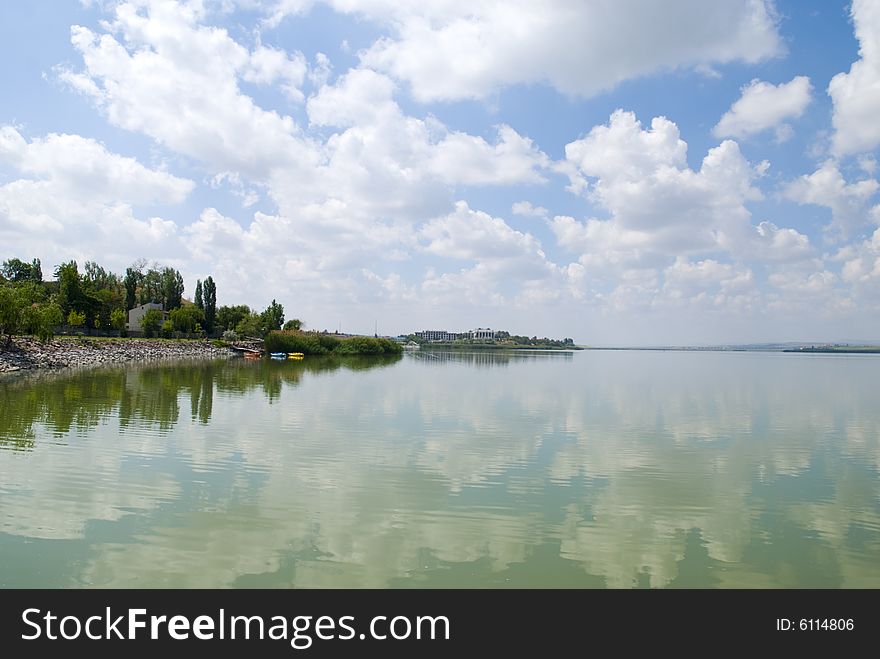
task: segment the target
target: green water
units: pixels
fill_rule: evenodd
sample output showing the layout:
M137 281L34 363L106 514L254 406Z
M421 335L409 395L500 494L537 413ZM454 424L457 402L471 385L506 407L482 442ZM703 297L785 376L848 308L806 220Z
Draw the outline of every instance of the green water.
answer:
M388 359L197 362L0 378L0 587L880 587L880 358L872 356L591 351L578 353L416 353Z

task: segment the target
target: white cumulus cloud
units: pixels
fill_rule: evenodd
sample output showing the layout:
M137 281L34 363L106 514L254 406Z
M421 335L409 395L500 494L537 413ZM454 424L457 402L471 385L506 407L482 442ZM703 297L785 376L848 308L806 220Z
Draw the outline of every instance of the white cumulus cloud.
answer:
M834 106L832 120L835 131L832 142L833 152L839 156L870 151L880 145L880 123L876 120L880 112L880 5L873 0L854 0L851 9L856 35L860 45L860 59L853 63L848 73L839 73L829 82L828 91Z
M797 76L789 82L776 85L756 79L743 88L741 96L722 117L713 130L715 137L730 137L743 138L760 133L771 128L776 128L777 140L781 142L791 138L793 134L792 128L783 121L800 117L810 103L812 88L809 78L805 76Z
M225 29L201 25L202 13L197 6L164 0L139 0L115 5L113 20L105 23L108 32L101 35L84 26L71 27L71 42L83 59L85 69L81 72L68 72L63 78L73 83L78 91L91 94L110 122L128 130L144 133L172 150L209 164L214 172L237 171L252 177L263 177L275 166L308 168L313 151L304 142L292 118L261 108L239 89L238 78L260 84L282 81L288 95L297 95L296 87L305 74L301 53L290 57L278 50L259 47L252 52L232 39Z
M160 171L149 169L134 159L110 152L101 144L91 139L69 134L52 134L28 142L13 126L0 126L0 161L7 161L20 172L51 183L59 192L85 198L119 202L176 204L184 200L195 187L194 182Z
M870 201L880 188L880 183L870 177L853 183L848 183L843 176L836 162L828 159L812 174L804 175L788 184L782 192L785 197L802 204L813 204L830 208L832 215L832 221L828 229L847 237L860 227L871 221L872 217L869 208Z
M393 35L379 39L361 55L363 63L409 83L416 98L425 101L484 97L505 86L524 83L547 83L567 94L590 95L613 87L621 81L660 71L735 61L755 62L780 54L782 48L776 28L773 4L762 0L717 0L711 4L694 0L671 0L661 3L647 3L636 0L573 2L566 0L479 0L450 0L440 3L400 3L381 0L363 3L335 0L330 2L337 10L361 14L390 27Z
M654 118L649 129L644 129L633 113L616 110L607 125L594 127L587 136L565 146L566 160L577 169L572 179L574 189L585 190L591 198L609 211L614 230L606 233L629 245L640 243L657 251L674 254L713 249L735 240L752 217L745 205L748 201L760 199L762 194L751 184L758 174L743 157L735 141L727 141L708 151L699 170L692 170L687 163L687 145L680 137L678 126L664 117Z

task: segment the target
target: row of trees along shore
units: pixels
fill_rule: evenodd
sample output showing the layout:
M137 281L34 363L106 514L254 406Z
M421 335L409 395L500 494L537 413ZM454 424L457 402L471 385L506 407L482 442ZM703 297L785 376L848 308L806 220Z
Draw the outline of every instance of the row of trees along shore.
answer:
M274 331L300 332L304 325L296 318L285 322L283 306L274 300L263 312L252 311L248 305L217 306L217 288L211 276L197 282L193 301L186 299L183 278L178 270L155 263L150 266L142 259L129 266L121 277L92 261L86 261L81 271L75 259L61 264L54 269L54 280L44 281L41 260L36 258L29 262L12 257L0 265L0 335L7 336L7 347L15 334L32 334L44 341L50 340L60 326L80 334L112 332L125 337L129 310L144 303L159 303L168 316L158 309L148 310L142 317L140 330L148 337L221 337L230 342L244 337L263 338Z

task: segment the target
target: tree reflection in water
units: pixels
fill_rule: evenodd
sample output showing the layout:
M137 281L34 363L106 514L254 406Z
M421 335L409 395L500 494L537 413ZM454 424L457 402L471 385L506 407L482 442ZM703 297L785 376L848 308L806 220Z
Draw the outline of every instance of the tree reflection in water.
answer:
M97 426L108 416L118 416L121 431L135 423L142 427L146 423L152 423L161 431L169 431L178 421L188 398L191 417L206 425L211 418L215 393L239 396L260 388L270 403L278 400L284 388L297 386L304 375L345 369L357 371L386 367L401 360L400 356L350 356L346 357L311 357L307 360L286 362L230 360L171 362L86 369L69 369L57 372L37 372L0 379L0 447L16 450L32 450L37 436L37 424L56 437L67 435L73 430L83 433Z

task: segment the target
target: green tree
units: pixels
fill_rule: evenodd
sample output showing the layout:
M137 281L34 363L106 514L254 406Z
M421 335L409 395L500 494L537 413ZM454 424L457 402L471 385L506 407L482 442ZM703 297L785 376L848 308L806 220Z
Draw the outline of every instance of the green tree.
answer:
M137 297L138 289L143 278L143 274L141 270L137 268L137 263L135 265L126 269L126 274L123 279L123 283L125 291L125 311L129 310L133 308L137 305Z
M116 274L106 270L94 261L87 261L84 265L84 271L82 278L84 285L87 289L96 290L107 289L113 291L117 291L122 288L122 283L120 279Z
M41 286L32 281L26 281L22 285L14 286L0 286L0 335L5 334L7 338L7 346L11 343L13 334L21 333L27 331L35 334L44 341L50 339L56 326L62 323L62 317L60 309L54 302L44 302L45 294Z
M273 299L271 303L261 315L264 329L264 333L269 331L280 330L284 323L284 310L282 305L278 303Z
M97 328L109 325L111 312L124 303L124 297L121 286L115 289L109 288L105 288L95 291L87 291L86 297L89 302L89 308L92 318L92 325Z
M67 317L67 324L74 327L80 327L84 325L86 321L86 317L85 313L76 311L77 310L71 310Z
M204 324L205 316L204 311L193 305L188 305L171 311L170 315L170 319L173 329L179 332L188 333L192 333L196 331L196 325Z
M148 309L141 319L140 324L145 336L152 337L157 333L162 326L164 317L162 312L157 309Z
M302 329L303 325L302 321L298 319L291 319L284 324L283 329L287 331L299 331Z
M115 308L110 314L110 326L118 331L121 337L127 321L127 313L121 308Z
M138 290L138 298L139 304L154 303L163 303L162 284L162 276L156 266L146 271L141 278L140 284Z
M4 285L0 287L0 331L7 336L7 347L11 345L13 335L21 331L24 319L24 311L31 303L24 289Z
M34 304L26 309L26 322L31 333L35 335L43 342L49 341L54 335L54 329L63 322L63 318L61 308L53 302L41 304Z
M41 266L41 260L37 258L32 259L31 267L30 280L37 284L41 284L43 280L43 276Z
M201 280L197 280L197 283L195 289L194 303L197 308L204 310L203 289Z
M59 283L59 288L58 301L63 313L66 315L73 311L82 311L87 306L81 280L76 261L72 261L59 265L54 273Z
M29 264L17 258L12 258L2 263L0 267L0 273L9 281L13 283L22 283L27 282L42 283L42 278L41 263L39 259L35 259Z
M170 320L165 320L161 326L161 336L164 338L170 338L174 330L174 326Z
M265 333L262 314L252 313L239 321L235 328L236 334L240 337L256 337L261 338Z
M205 319L205 329L210 335L214 332L217 313L216 298L216 285L212 277L208 276L205 281L203 291Z
M240 322L250 316L251 312L250 308L246 305L224 306L217 309L215 324L219 329L224 331L229 330L235 330Z
M181 274L176 270L170 267L167 267L162 270L161 277L162 302L166 311L171 311L180 307L184 290L184 282Z
M0 271L8 281L14 283L28 279L30 275L30 265L17 258L12 258L2 263Z

